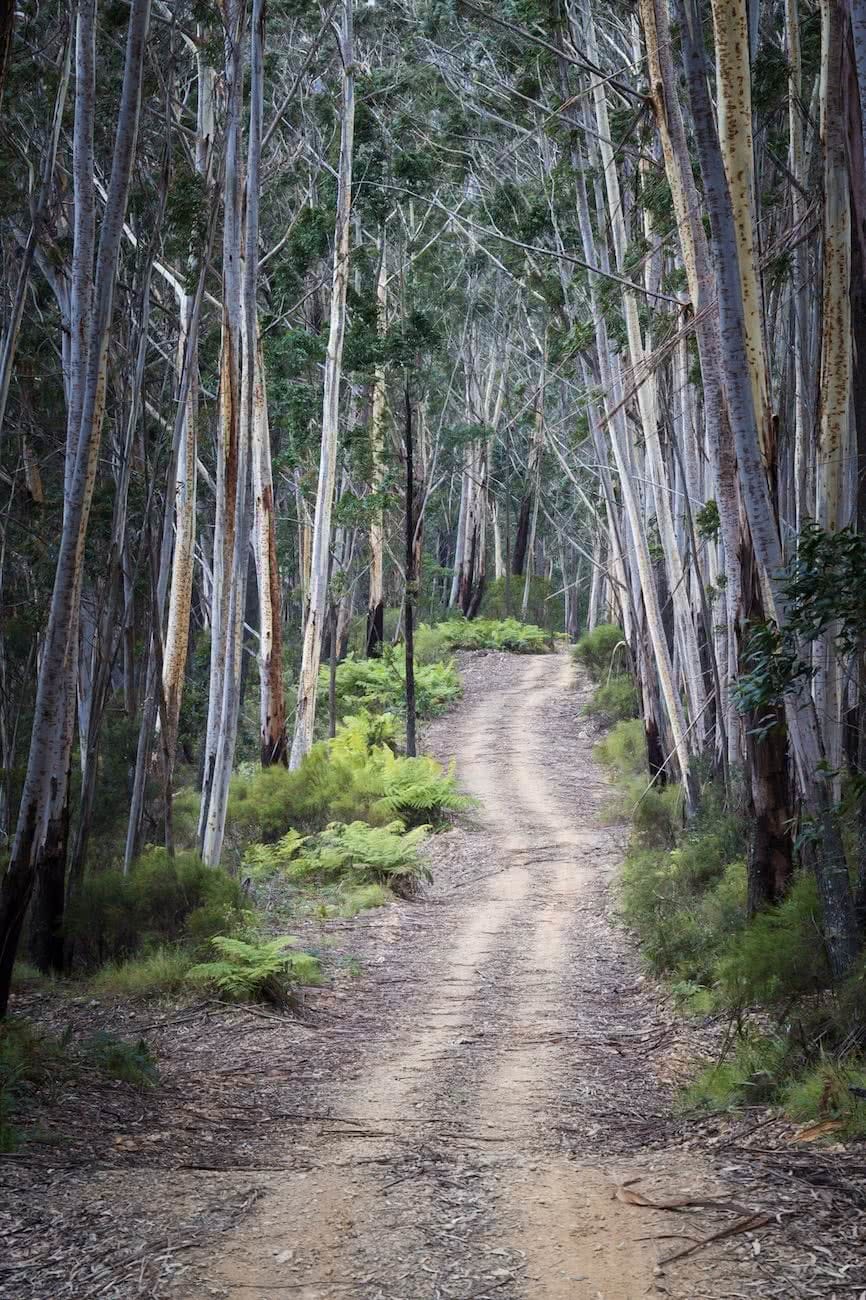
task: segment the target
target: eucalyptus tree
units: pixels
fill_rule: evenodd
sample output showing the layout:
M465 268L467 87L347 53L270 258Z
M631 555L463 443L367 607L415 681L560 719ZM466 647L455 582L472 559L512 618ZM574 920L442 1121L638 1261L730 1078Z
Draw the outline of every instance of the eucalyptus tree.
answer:
M69 773L60 763L76 659L69 641L78 624L84 546L93 495L105 407L109 337L112 329L115 282L138 132L151 0L132 0L128 27L123 78L108 190L94 264L92 298L83 272L80 297L73 307L73 319L85 336L76 340L76 367L70 377L70 409L79 412L78 429L69 426L74 455L67 478L63 521L49 619L42 650L29 754L11 857L0 888L0 1012L5 1011L18 941L33 887L42 872L49 870L61 899L65 880L54 864L62 845L65 859L65 826ZM76 133L80 132L80 151L89 155L95 87L88 73L76 85ZM84 244L75 255L85 261L91 246L92 175L80 175L82 217L77 232ZM90 46L89 13L85 10L81 43Z
M328 347L326 357L323 395L321 448L312 545L309 597L305 613L302 656L297 696L295 724L289 765L295 769L313 744L318 678L328 601L327 595L333 502L336 484L337 449L339 432L340 388L346 320L346 300L349 278L351 197L355 107L355 57L352 0L343 0L339 42L341 66L340 152Z

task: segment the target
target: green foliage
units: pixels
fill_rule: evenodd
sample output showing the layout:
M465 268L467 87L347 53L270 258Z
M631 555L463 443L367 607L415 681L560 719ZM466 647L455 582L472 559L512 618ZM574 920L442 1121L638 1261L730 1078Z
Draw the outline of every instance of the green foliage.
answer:
M819 928L820 909L814 877L802 873L795 881L787 898L777 907L757 915L734 941L718 967L719 993L726 1004L737 1008L758 1003L765 1005L782 1002L826 988L830 981L830 973Z
M620 897L623 917L640 937L643 956L652 971L694 989L715 984L718 964L746 923L746 870L742 858L746 848L742 819L725 809L721 793L712 786L705 787L700 813L684 832L679 814L671 815L671 808L646 809L650 796L637 809L633 837L622 873ZM668 800L677 786L658 793L661 800Z
M101 1031L82 1043L82 1052L87 1061L109 1077L123 1081L139 1088L146 1088L155 1086L159 1078L156 1062L145 1039L132 1042L120 1039L109 1033Z
M529 625L553 629L562 628L564 617L564 604L562 595L558 593L547 578L534 576L530 578L526 614ZM522 609L526 578L513 574L510 581L510 597L508 596L505 578L496 579L486 585L479 614L485 619L500 620L511 618L517 609Z
M734 695L740 712L753 714L756 720L752 724L752 731L760 737L764 735L776 725L775 707L784 695L811 673L809 666L800 658L794 637L788 629L782 633L774 623L755 624L750 630L743 658L747 671L741 672L734 686Z
M305 842L303 848L283 864L288 878L300 881L317 881L323 884L339 882L351 891L370 885L385 887L403 897L414 897L422 883L431 879L429 870L419 854L428 829L422 825L406 832L401 821L382 827L376 827L357 821L349 824L334 823L318 836Z
M585 707L585 711L588 715L597 717L608 723L635 718L638 708L637 693L630 677L625 675L612 676L609 681L597 687L591 699Z
M618 722L607 735L594 748L594 757L614 774L622 777L637 776L647 773L646 743L643 725L638 719Z
M771 1103L778 1100L783 1083L791 1064L791 1048L784 1038L748 1035L740 1038L730 1056L721 1061L706 1065L682 1094L682 1103L685 1108L721 1111L750 1105Z
M789 620L792 630L803 639L813 641L835 623L839 624L835 634L836 643L841 653L849 653L856 649L866 627L866 584L862 581L866 567L866 539L851 526L829 534L812 522L807 522L800 531L796 554L785 573L783 587L790 606Z
M233 1002L248 1001L266 1001L278 1006L288 1005L294 987L319 983L322 978L317 958L296 949L297 940L287 937L251 941L225 936L216 936L211 939L211 946L216 955L213 960L193 966L186 978L192 983L212 989L224 1000Z
M451 648L447 641L445 633L446 624L433 625L422 623L416 627L414 640L415 658L416 666L438 662L446 658Z
M173 997L182 991L191 962L190 956L181 947L161 946L143 954L107 964L95 972L88 982L88 988L96 995L125 999Z
M856 1057L834 1060L822 1054L817 1061L805 1059L801 1045L789 1036L745 1033L736 1040L733 1052L722 1061L705 1065L681 1095L684 1108L722 1111L758 1104L777 1104L796 1123L809 1126L827 1124L826 1136L836 1139L862 1139L866 1134L866 1062Z
M683 827L683 801L681 788L677 785L661 786L648 784L645 778L623 777L616 782L614 795L605 809L611 820L631 820L633 842L640 849L672 849Z
M755 54L752 69L752 91L754 112L768 115L785 106L789 90L791 71L782 49L773 42L763 40Z
M176 845L190 847L196 844L200 804L200 793L192 787L182 787L172 797L172 815L173 831ZM202 728L206 724L202 720Z
M625 656L623 662L627 662L623 633L618 626L610 624L600 624L596 628L582 636L573 649L573 654L576 661L586 669L593 681L602 683L612 671L615 653Z
M74 942L78 960L90 967L118 961L154 946L186 941L194 947L207 943L212 935L240 922L242 911L242 895L239 885L223 871L206 867L194 852L180 852L172 859L164 848L148 848L126 876L114 870L91 873L69 907L65 922L66 933Z
M630 853L624 866L621 879L622 915L640 936L642 955L653 972L702 987L713 983L719 959L732 937L746 924L746 879L744 863L736 862L727 864L713 883L704 888L697 886L671 852L639 850Z
M422 881L430 881L430 873L419 853L429 829L423 824L407 832L402 821L394 821L384 826L372 826L362 820L349 823L334 822L318 835L304 837L292 830L275 844L252 844L244 855L244 867L254 881L260 882L277 876L295 883L339 884L344 895L355 894L370 887L386 889L405 897L414 895ZM354 910L381 905L385 900L379 893L355 899Z
M721 525L720 515L717 502L713 499L709 499L696 514L694 521L697 534L703 539L713 541L717 540Z
M273 767L242 772L233 778L229 794L228 823L231 836L241 843L274 841L292 831L319 831L333 821L351 822L361 820L380 826L399 817L406 825L439 825L452 813L471 807L471 802L458 793L453 769L447 772L430 757L406 758L395 755L388 743L377 743L377 725L356 716L330 741L316 744L296 771Z
M336 700L338 717L361 710L401 713L405 710L405 664L402 654L392 647L386 647L382 657L374 659L357 659L351 654L336 668ZM422 719L433 717L441 713L460 696L462 690L458 674L452 663L431 662L416 664L415 680L417 716ZM320 701L324 704L329 690L329 671L326 667L321 670L319 685Z
M785 1112L793 1119L801 1123L833 1121L839 1126L832 1129L834 1137L846 1139L863 1139L866 1134L866 1063L861 1059L835 1061L826 1058L793 1079L785 1086L781 1101Z
M458 793L457 789L454 763L446 772L433 757L397 758L385 751L380 753L382 795L372 810L378 816L385 814L398 817L408 826L441 825L449 814L467 810L473 806L473 800Z
M307 838L296 830L290 830L274 843L254 843L248 846L244 854L243 861L244 872L256 883L261 883L285 872L300 851Z
M771 710L787 693L801 688L813 671L801 651L803 644L815 641L831 628L836 649L842 655L850 654L859 646L866 623L866 587L862 581L866 564L866 539L851 526L828 534L816 524L808 521L799 533L795 554L781 578L788 616L784 629L768 622L752 628L745 657L748 671L740 676L736 686L738 708L758 715L757 731L775 724Z
M340 914L347 918L352 918L362 911L374 909L388 904L392 899L392 895L388 889L381 885L369 884L356 888L347 890L343 893L339 907Z
M541 628L531 624L524 624L513 618L501 619L480 618L475 620L456 619L440 624L438 629L448 649L485 650L496 650L527 654L545 653L553 648L552 637Z
M16 1150L23 1139L23 1134L16 1121L36 1094L56 1086L69 1070L68 1040L59 1041L39 1032L29 1022L11 1018L0 1021L0 1154Z
M158 1081L158 1071L148 1044L142 1038L133 1043L103 1031L76 1044L69 1028L58 1038L42 1032L26 1021L9 1017L0 1022L0 1154L15 1151L27 1135L19 1123L36 1100L43 1099L50 1103L60 1088L76 1075L86 1070L142 1088L154 1086Z

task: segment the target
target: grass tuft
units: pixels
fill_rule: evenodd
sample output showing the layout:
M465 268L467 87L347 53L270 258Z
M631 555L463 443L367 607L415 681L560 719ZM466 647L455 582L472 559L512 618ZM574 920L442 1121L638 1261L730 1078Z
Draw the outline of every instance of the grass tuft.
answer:
M613 669L618 663L620 674L628 664L628 654L622 629L614 624L601 624L580 638L572 652L576 662L586 669L593 681L597 683L605 682L612 674Z
M143 999L174 996L182 992L192 961L190 955L179 948L168 946L162 946L144 954L121 961L107 964L91 976L87 984L90 991L98 996L128 999Z

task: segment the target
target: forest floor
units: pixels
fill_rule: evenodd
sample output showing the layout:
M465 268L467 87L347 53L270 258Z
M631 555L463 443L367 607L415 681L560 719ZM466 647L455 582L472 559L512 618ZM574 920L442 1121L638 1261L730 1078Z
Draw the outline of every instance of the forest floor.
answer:
M456 763L461 786L479 800L477 812L431 842L434 884L422 900L297 932L327 955L331 983L311 993L302 1018L283 1018L263 1009L208 1006L151 1010L32 994L17 998L15 1010L57 1030L70 1021L148 1037L161 1061L162 1086L132 1103L120 1084L63 1092L43 1120L67 1135L63 1146L31 1144L0 1163L0 1297L28 1300L180 1296L187 1300L629 1300L660 1294L678 1300L866 1296L862 1243L866 1161L861 1154L794 1147L777 1116L758 1110L724 1121L680 1116L673 1103L687 1060L718 1043L722 1029L678 1019L641 972L630 937L616 924L610 888L623 847L624 829L603 825L608 786L592 757L593 733L581 710L587 694L565 656L461 655L465 695L460 707L425 730L424 748Z

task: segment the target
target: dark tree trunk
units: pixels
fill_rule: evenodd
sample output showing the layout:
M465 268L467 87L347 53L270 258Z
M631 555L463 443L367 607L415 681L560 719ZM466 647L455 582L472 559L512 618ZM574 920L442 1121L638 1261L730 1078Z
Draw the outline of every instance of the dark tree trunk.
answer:
M792 847L790 827L787 746L783 710L776 708L775 723L766 735L756 736L753 729L756 718L746 718L746 746L749 781L748 817L750 832L748 855L748 885L747 908L750 917L767 905L779 903L788 891L792 873Z
M0 110L2 107L6 75L11 56L11 49L15 15L15 0L0 0Z
M646 717L644 722L649 775L657 787L664 787L667 783L664 748L661 740L657 721L652 717Z
M336 715L336 682L338 655L337 634L338 611L336 602L332 601L330 609L329 686L328 696L329 706L329 716L328 734L329 738L335 737L337 720Z
M507 569L506 579L512 574L516 576L524 576L532 511L532 495L528 492L522 499L519 512L510 575Z
M366 654L368 658L376 658L381 656L384 633L384 601L380 601L374 608L368 611L366 643Z
M848 74L846 103L848 111L849 161L852 214L851 275L851 315L853 338L853 366L852 401L856 443L857 465L856 479L857 487L856 513L857 529L861 534L866 532L866 171L857 79L849 58L846 62ZM855 909L861 934L866 932L866 639L861 639L857 660L858 672L858 697L854 725L856 753L852 764L863 782L858 811L857 874L855 888Z
M466 618L471 619L476 618L480 610L486 584L486 579L483 574L477 582L473 591L466 610Z
M788 889L793 872L793 845L791 831L791 790L784 706L780 704L772 709L772 724L766 730L769 720L765 711L760 717L748 712L744 718L746 757L747 814L749 830L747 907L749 915L781 901ZM744 540L740 549L743 609L740 625L739 663L746 662L749 628L756 623L763 623L765 618L754 560Z
M406 530L405 539L405 563L406 569L404 615L405 657L406 745L406 752L409 757L416 756L416 706L414 664L414 607L417 591L414 490L414 457L412 407L407 378L405 397L405 443L406 465L405 502Z
M30 914L29 954L33 964L41 971L48 973L61 973L64 966L63 926L66 882L66 868L69 827L69 806L67 798L61 818L48 828L40 861L40 867Z

